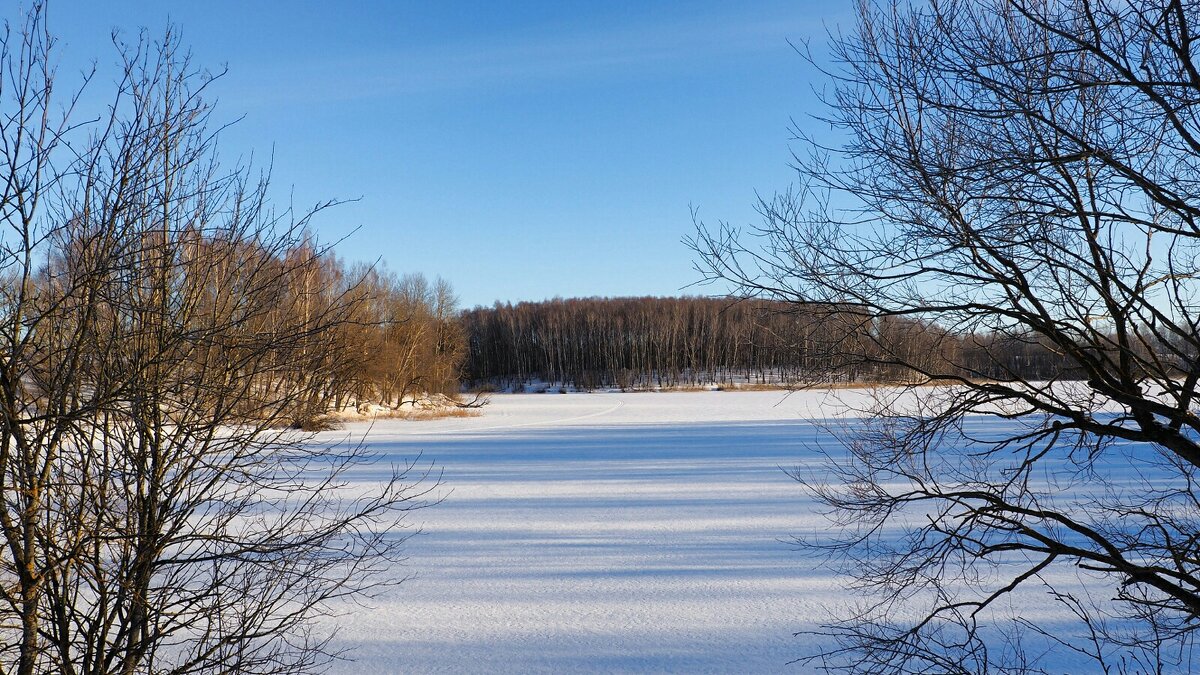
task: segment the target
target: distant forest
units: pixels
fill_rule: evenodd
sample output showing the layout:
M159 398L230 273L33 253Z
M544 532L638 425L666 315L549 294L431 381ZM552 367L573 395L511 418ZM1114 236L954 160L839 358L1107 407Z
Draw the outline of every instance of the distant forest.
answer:
M564 299L496 305L463 312L460 326L466 341L461 374L467 388L489 386L518 388L535 381L584 389L604 387L641 388L717 385L890 382L920 379L921 373L910 366L922 363L943 368L949 362L966 378L1035 379L1069 375L1070 366L1043 342L1005 334L957 335L914 319L870 317L852 307L807 306L780 302L689 297L669 298Z
M397 408L433 394L453 395L462 389L522 389L533 383L587 390L601 388L643 389L710 386L785 386L815 384L866 384L922 381L927 373L955 373L970 380L1038 380L1079 377L1079 369L1045 341L1006 331L963 334L915 318L872 316L853 306L810 305L745 299L689 297L589 298L510 303L459 311L450 285L439 279L431 283L419 275L396 276L384 270L346 265L326 255L317 266L299 277L307 290L297 292L307 313L314 303L329 311L339 307L350 319L336 329L310 338L328 363L304 371L328 378L312 408L375 405Z

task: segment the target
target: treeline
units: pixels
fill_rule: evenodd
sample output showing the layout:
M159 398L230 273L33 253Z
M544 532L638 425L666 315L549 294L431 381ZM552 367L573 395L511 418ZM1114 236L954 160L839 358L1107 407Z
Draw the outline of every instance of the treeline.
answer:
M1002 333L958 335L914 319L870 317L852 307L809 306L780 302L689 297L669 298L564 299L496 305L464 312L460 320L467 344L462 378L466 386L520 387L535 380L587 389L602 387L645 388L731 384L875 383L918 380L926 373L950 374L967 378L1042 379L1070 374L1071 367L1049 345ZM924 364L926 371L914 370L910 364Z
M462 375L469 387L491 382L506 387L538 380L587 388L613 386L625 388L662 387L741 382L766 384L802 380L809 374L828 369L827 348L846 327L817 321L781 303L744 302L707 298L648 298L560 299L537 303L499 304L466 312L461 317L469 348Z
M294 381L296 376L276 378L272 386L291 386L309 392L312 398L298 407L296 417L300 425L331 410L379 406L396 409L432 395L456 396L460 389L459 374L465 343L458 317L457 300L449 283L439 278L431 282L419 274L398 275L381 266L349 265L327 253L318 255L307 249L288 254L308 262L304 273L290 275L290 289L273 322L305 326L316 317L337 317L305 334L307 343L299 363L305 364L301 378L319 378L319 383ZM297 373L293 363L282 372Z
M396 408L413 402L417 397L436 394L454 397L460 390L460 369L466 350L465 336L458 318L457 299L449 283L439 277L431 283L421 274L396 275L382 268L360 269L351 275L360 285L357 292L363 297L362 319L356 323L363 329L352 340L356 355L342 378L342 396L360 405L370 403Z
M111 377L104 370L135 373L147 353L159 353L183 379L193 380L202 392L219 388L208 381L242 382L234 413L248 417L282 416L303 427L331 411L372 405L396 408L432 394L455 396L459 390L459 367L465 350L454 292L441 278L431 283L422 274L398 276L380 267L346 264L306 235L283 235L267 243L261 233L212 233L199 228L158 227L121 241L97 235L96 228L77 218L55 232L57 250L35 276L5 280L0 296L9 306L26 297L37 298L49 318L70 311L53 330L27 330L22 342L35 354L56 354L68 334L80 341L71 347L83 373L97 383ZM103 308L83 311L80 295ZM34 374L34 383L49 376Z

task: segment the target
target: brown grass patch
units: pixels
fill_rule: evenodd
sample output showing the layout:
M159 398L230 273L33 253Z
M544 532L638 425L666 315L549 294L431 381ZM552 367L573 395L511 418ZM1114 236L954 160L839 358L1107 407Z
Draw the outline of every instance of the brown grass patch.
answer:
M446 407L448 408L420 409L416 410L400 411L390 417L416 421L424 421L451 418L464 418L477 417L481 415L481 410L476 408Z
M317 415L294 420L290 425L291 428L307 432L316 432L333 430L341 428L342 421L337 417L330 415Z
M795 386L782 383L737 383L735 384L725 384L719 385L721 391L745 391L749 392L760 391L787 391L795 388Z

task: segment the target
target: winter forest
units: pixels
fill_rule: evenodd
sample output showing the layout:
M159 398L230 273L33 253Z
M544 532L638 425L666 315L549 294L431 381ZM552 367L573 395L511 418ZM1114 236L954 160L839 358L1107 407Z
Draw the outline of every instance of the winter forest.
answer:
M34 3L7 17L0 43L0 675L379 672L1200 673L1200 74L1195 53L1200 2L1177 0L862 0L851 7L819 2L799 13L765 3L763 22L717 3L586 10L540 3L518 9L373 3L333 15L318 7L237 8L246 25L180 9L205 37L197 47L229 49L252 64L253 87L226 82L231 67L199 62L179 24L108 33L104 55L65 59L95 31L93 11L151 13L150 8ZM779 94L753 73L767 37L804 29L803 39L779 39L806 69L805 120L791 117L787 187L749 189L753 223L707 218L686 202L671 234L691 274L667 292L569 294L612 238L634 263L606 257L604 283L633 279L676 253L655 247L647 265L635 237L663 226L648 197L711 152L701 184L730 162L709 122L740 124L747 105L687 111L686 88ZM457 259L465 283L491 290L508 280L482 273L555 196L545 186L576 179L569 202L518 258L500 261L514 279L569 253L578 278L534 270L543 290L524 298L461 302L452 275L427 274L417 263ZM386 225L366 217L364 248L336 220L372 196L308 199L305 184L280 189L290 169L331 183L360 163L385 181ZM335 152L336 163L226 146L244 119L224 115L224 96L263 116L282 135L306 117L324 120L304 152ZM353 133L382 119L416 157L430 128L478 142L469 155L439 147L422 162ZM622 181L599 178L603 156L638 189L620 204L633 223L617 225L605 210ZM687 151L660 167L660 145L626 154L625 139L645 127ZM276 41L308 24L321 36L297 47ZM320 116L367 109L379 115L336 124ZM494 223L521 222L471 254ZM807 12L826 12L837 27L815 33ZM448 165L457 177L438 192L427 183ZM404 208L420 212L421 227L400 228ZM454 220L476 206L482 229Z

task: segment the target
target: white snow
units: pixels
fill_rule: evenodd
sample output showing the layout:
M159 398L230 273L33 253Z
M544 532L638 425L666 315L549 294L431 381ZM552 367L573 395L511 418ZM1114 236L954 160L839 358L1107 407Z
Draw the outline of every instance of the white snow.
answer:
M810 673L813 668L788 663L814 651L815 636L792 634L817 628L840 605L856 601L821 561L796 551L791 537L821 532L827 524L814 501L783 469L821 465L817 447L828 439L811 421L862 403L865 392L712 392L495 395L481 416L416 422L381 419L370 428L369 443L389 461L402 462L418 454L444 471L443 502L412 515L424 532L407 543L409 580L367 607L354 607L338 618L338 643L354 661L336 665L335 673L768 672ZM366 423L320 435L327 442L366 432Z
M369 605L338 618L338 642L355 661L334 668L338 673L507 672L780 672L805 651L794 631L814 628L826 616L820 603L839 593L839 583L828 571L796 554L789 538L825 526L804 491L780 468L815 459L811 447L816 431L805 419L818 409L824 394L769 392L685 392L495 395L480 416L416 422L380 420L369 431L370 446L394 462L417 455L444 470L444 502L413 514L424 532L407 543L409 581ZM365 423L321 435L326 441L364 433Z

